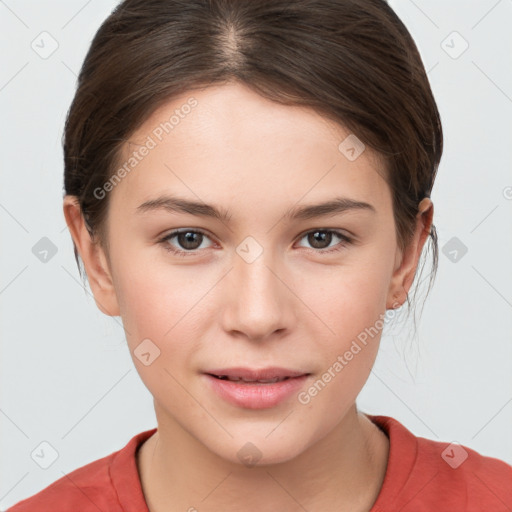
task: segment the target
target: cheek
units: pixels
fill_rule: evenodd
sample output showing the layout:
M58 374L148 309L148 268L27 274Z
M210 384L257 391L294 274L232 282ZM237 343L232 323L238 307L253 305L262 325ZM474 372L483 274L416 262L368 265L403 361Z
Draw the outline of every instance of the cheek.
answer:
M157 346L163 356L154 361L162 366L164 359L173 361L173 365L179 361L183 362L189 353L193 352L200 337L191 326L199 325L204 305L201 300L210 286L206 284L200 286L193 280L194 274L192 267L181 267L174 271L168 266L163 266L161 261L138 261L131 260L128 265L118 267L116 289L127 340L132 356L142 341L148 339ZM140 368L140 362L135 360L136 366Z
M173 272L171 267L167 266L160 255L149 257L144 255L144 250L136 248L132 250L127 249L123 252L126 257L118 262L116 276L116 290L122 318L126 328L130 333L132 337L154 337L156 341L161 339L193 305L194 297L194 288L191 273L178 270Z
M198 348L200 337L191 327L199 321L198 317L201 313L200 295L204 295L204 291L192 286L188 279L177 272L160 272L155 269L151 271L138 270L125 273L119 284L119 290L123 297L121 311L127 341L134 365L143 383L157 401L171 404L178 409L191 406L179 383L183 381L181 370L191 366L190 359Z
M366 251L366 254L362 252L355 257L348 259L342 265L327 267L321 272L316 272L313 279L310 273L308 278L301 281L299 296L304 297L309 308L325 325L324 331L334 339L345 340L358 334L361 330L374 324L381 314L385 313L387 296L391 275L390 264L387 258L378 258L375 251Z
M377 354L381 335L386 323L386 300L390 276L390 251L386 257L378 258L378 254L385 254L374 247L358 254L357 261L348 261L344 265L330 268L325 274L317 273L314 280L316 286L312 286L310 278L302 284L301 296L306 297L309 308L315 315L312 321L306 323L310 340L314 340L314 346L309 347L310 352L313 348L322 363L316 383L306 392L301 403L316 408L328 408L325 414L337 415L355 399L369 376Z
M378 352L381 333L380 325L382 320L375 321L374 315L363 309L358 309L354 315L343 313L339 314L337 321L331 320L331 324L334 328L336 335L316 342L315 359L321 360L316 374L310 385L298 394L297 401L303 408L304 418L310 418L314 423L317 418L323 418L317 429L324 434L336 425L340 418L344 416L354 403L365 384L369 376Z

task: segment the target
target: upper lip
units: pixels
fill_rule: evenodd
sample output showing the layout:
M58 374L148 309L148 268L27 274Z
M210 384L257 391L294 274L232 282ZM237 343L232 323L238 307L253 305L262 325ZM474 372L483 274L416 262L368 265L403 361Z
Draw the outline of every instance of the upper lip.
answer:
M264 380L269 379L289 377L289 378L302 376L303 375L308 375L308 372L299 371L278 367L270 367L259 369L253 369L245 367L232 367L230 368L214 369L206 371L205 373L217 376L238 377L250 380Z

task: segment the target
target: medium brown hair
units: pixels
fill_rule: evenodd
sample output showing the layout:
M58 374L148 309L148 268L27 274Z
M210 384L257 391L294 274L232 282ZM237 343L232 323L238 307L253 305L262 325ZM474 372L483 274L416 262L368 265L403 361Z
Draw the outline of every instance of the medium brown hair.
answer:
M376 151L385 163L387 179L392 194L398 246L405 250L414 232L420 199L430 196L441 157L443 140L440 117L419 52L408 30L384 0L125 0L114 9L96 33L79 74L76 93L68 112L63 138L65 194L76 196L92 238L108 249L105 227L109 203L108 196L99 200L94 191L102 187L115 173L122 147L131 135L156 109L176 96L200 88L236 81L245 84L264 97L281 104L306 106L347 128L365 144ZM432 225L429 238L434 258L428 294L437 270L438 248L436 228ZM75 258L81 273L78 251L74 245Z

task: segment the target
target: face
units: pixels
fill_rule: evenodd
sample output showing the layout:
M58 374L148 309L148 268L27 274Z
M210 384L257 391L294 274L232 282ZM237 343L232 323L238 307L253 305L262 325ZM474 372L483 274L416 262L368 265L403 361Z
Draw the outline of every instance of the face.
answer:
M353 405L370 372L377 353L384 315L399 295L415 267L416 246L408 259L397 248L391 193L378 158L367 148L356 158L342 143L351 133L308 109L280 105L265 99L240 84L231 84L190 92L161 107L132 136L119 161L128 171L110 191L108 226L110 266L100 275L85 250L81 251L97 304L106 314L121 315L133 361L145 385L153 395L159 423L178 426L223 459L239 462L245 451L257 450L262 463L285 461L295 457L333 430ZM277 367L277 383L238 383L210 376L241 367L248 371ZM272 374L247 374L248 378L272 379ZM330 202L325 208L308 208ZM129 162L135 151L139 158ZM195 208L184 202L200 203Z

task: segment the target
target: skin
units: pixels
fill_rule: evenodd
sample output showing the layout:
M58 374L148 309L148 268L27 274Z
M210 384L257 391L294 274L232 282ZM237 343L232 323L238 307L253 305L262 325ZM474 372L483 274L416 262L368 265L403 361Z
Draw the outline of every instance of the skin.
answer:
M312 373L303 389L307 390L347 350L357 335L374 324L388 310L403 303L412 283L417 264L432 223L433 206L429 198L421 201L413 240L403 253L398 249L390 189L382 176L382 162L368 147L354 162L347 159L337 148L350 132L307 108L285 106L266 100L242 84L232 83L190 92L160 107L131 137L119 162L123 161L163 122L192 95L199 103L110 193L107 230L109 253L91 240L74 197L64 197L65 219L81 256L98 307L107 315L121 316L135 367L153 397L159 430L141 446L137 459L143 490L151 512L177 510L222 511L318 510L369 511L382 487L390 446L386 435L356 408L355 401L374 364L380 340L380 331L307 405L298 402L296 395L270 409L251 410L230 405L211 390L200 372L217 367L242 366L257 368L280 366ZM229 209L230 222L163 210L137 214L136 207L166 192ZM326 201L340 195L372 204L377 212L358 210L306 220L287 221L283 216L292 207ZM179 227L206 231L184 258L171 254L164 247L187 250L177 237L160 244L162 237ZM133 352L147 337L160 349L160 356L146 367ZM309 231L330 228L354 237L350 245L335 236L316 247ZM249 441L263 454L255 467L247 467L238 459L237 451ZM250 235L264 252L249 264L235 250ZM342 250L324 255L319 253L337 246Z

